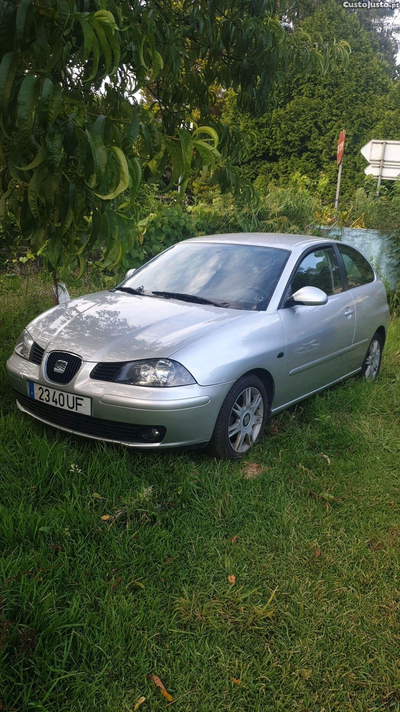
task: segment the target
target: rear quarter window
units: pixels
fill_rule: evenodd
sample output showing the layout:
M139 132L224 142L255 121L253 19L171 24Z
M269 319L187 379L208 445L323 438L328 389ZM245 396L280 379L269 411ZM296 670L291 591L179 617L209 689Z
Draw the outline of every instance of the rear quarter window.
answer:
M343 260L348 280L348 287L351 289L374 281L375 276L372 268L366 258L353 248L348 246L339 244L338 248Z

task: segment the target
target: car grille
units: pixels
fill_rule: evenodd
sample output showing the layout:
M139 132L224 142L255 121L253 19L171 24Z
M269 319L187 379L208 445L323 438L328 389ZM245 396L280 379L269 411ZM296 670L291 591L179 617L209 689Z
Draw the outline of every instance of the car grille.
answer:
M90 374L90 378L97 380L106 381L110 382L114 381L119 372L122 368L127 362L113 362L109 363L98 363L93 369Z
M112 421L70 412L35 400L14 390L18 402L31 414L48 421L52 425L66 428L85 435L90 435L102 439L116 440L125 443L155 443L160 442L165 438L166 428L162 426L151 426ZM158 431L159 435L155 437L153 430Z
M54 382L65 384L69 383L78 371L82 363L82 359L78 356L65 352L54 351L49 354L46 366L47 377ZM64 366L65 370L61 372L57 372L56 368L63 368Z
M38 365L40 365L41 364L44 352L44 349L35 342L34 342L31 348L30 354L29 357L29 361L30 361Z

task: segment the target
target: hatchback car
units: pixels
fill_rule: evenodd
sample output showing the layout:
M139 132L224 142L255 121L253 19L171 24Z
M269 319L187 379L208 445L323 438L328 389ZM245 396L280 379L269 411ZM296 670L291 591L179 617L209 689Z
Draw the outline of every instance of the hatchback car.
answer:
M378 375L388 324L388 309L385 288L366 258L350 245L321 238L296 235L243 233L201 237L179 242L133 272L115 289L84 296L53 308L33 320L21 334L6 367L21 410L54 427L91 438L143 448L209 445L215 457L235 459L245 455L261 436L268 417L341 380L358 373L371 380Z

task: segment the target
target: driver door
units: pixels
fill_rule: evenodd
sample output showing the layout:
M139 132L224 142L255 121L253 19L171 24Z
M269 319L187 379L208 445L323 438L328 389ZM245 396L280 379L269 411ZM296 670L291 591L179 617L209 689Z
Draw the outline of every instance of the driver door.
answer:
M286 294L286 298L279 312L286 339L286 357L287 375L286 382L280 394L278 407L299 399L339 379L352 371L352 348L355 326L355 312L353 298L349 291L342 291L342 282L339 267L333 246L310 249L302 259L290 281ZM308 306L291 301L291 297L296 291L305 286L317 287L328 295L328 301L325 305Z

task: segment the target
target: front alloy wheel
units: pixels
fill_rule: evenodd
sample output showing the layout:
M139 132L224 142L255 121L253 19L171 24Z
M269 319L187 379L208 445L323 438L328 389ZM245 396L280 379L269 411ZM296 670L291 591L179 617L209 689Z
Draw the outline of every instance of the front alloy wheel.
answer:
M237 459L244 456L261 437L267 416L268 408L267 394L263 382L256 376L249 374L248 376L244 376L235 383L226 397L217 419L212 439L210 443L212 453L221 459Z

